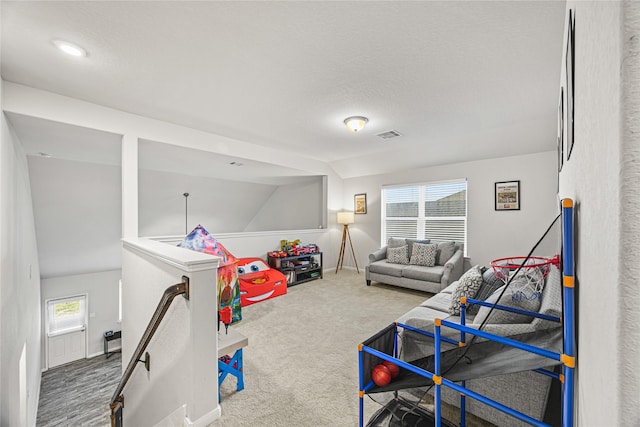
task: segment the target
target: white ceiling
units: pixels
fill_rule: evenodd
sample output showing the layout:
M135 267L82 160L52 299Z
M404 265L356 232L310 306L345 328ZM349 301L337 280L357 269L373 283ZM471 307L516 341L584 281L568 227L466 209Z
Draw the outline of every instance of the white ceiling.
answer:
M343 178L398 169L554 150L565 6L564 1L460 1L372 2L354 1L288 2L172 1L168 2L2 1L2 79L287 152L294 152L329 163ZM50 42L54 37L76 42L89 51L89 57L77 59L60 54ZM360 134L348 133L341 121L349 115L366 115L371 121ZM385 142L374 135L394 128L404 136Z

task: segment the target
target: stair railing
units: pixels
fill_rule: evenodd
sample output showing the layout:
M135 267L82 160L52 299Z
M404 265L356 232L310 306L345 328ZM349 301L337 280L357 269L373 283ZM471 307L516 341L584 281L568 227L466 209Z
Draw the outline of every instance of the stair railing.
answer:
M144 359L141 358L159 326L175 297L179 295L183 295L185 299L189 300L189 278L182 275L182 282L171 286L165 290L161 299L130 360L126 369L110 402L111 416L111 427L122 426L122 409L124 406L124 398L122 392L133 372L138 362L143 362L148 372L150 368L150 356L147 352Z

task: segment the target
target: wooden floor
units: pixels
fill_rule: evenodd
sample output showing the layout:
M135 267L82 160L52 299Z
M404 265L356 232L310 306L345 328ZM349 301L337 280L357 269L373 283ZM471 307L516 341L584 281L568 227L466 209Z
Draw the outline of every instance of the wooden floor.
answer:
M51 369L42 374L41 386L36 426L110 426L110 420L109 402L116 388L121 376L121 353L115 353L108 359L103 356L99 356L89 359L84 359L62 366Z

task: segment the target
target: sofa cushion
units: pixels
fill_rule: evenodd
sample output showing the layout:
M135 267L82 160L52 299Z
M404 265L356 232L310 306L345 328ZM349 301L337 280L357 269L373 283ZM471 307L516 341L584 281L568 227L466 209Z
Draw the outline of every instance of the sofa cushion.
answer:
M436 318L447 319L451 317L447 312L444 312L430 308L418 306L407 312L397 319L397 323L403 323L413 327L427 330L432 332L433 330L434 321ZM455 319L459 322L459 318L456 317Z
M503 280L496 276L494 269L490 267L483 272L482 277L482 283L476 294L472 298L479 300L484 301L492 295L497 289L501 287L505 284ZM478 305L473 304L468 307L467 312L469 314L477 314L481 306Z
M540 308L541 302L540 298L535 297L530 299L523 297L518 293L513 293L518 287L511 288L517 283L517 278L509 285L509 289L500 297L502 291L506 285L495 291L486 301L492 304L498 301L499 305L521 309L534 312L538 312ZM474 324L481 324L484 320L488 318L487 324L519 324L529 323L534 319L533 317L496 309L490 315L491 307L482 306L474 319Z
M427 244L431 243L430 239L411 239L407 238L406 240L405 238L406 243L408 246L408 257L410 260L413 253L413 247L415 243L426 244Z
M397 264L408 264L408 258L407 254L408 250L407 245L395 248L387 248L387 262Z
M421 307L425 307L434 309L443 312L443 316L449 315L449 307L451 303L451 294L447 293L442 293L442 292L435 295L429 299L420 304Z
M463 275L458 282L458 286L451 296L451 302L448 310L450 314L456 315L460 315L461 306L460 302L460 298L464 297L471 298L476 294L482 283L482 276L480 270L480 266L476 265L463 274Z
M396 277L402 277L402 272L404 265L398 264L387 263L385 259L371 263L368 267L370 272L373 273L381 274Z
M422 244L417 242L412 244L413 250L409 258L410 258L409 264L416 265L431 267L435 265L435 261L437 248L437 244Z
M445 288L440 293L452 294L456 289L458 285L458 281L454 281Z
M402 270L402 276L407 278L432 282L440 283L444 272L444 267L442 266L427 267L419 266L414 266L410 265L408 266L404 266Z
M438 250L436 258L436 264L444 266L449 259L453 256L456 250L456 246L454 241L445 241L443 242L438 242Z

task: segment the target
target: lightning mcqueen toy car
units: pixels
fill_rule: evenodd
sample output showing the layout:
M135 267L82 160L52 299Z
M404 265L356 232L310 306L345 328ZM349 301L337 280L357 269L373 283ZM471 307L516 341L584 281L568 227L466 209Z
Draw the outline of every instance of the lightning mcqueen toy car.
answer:
M286 278L281 272L270 267L261 258L240 258L237 265L240 288L241 306L246 306L278 296L286 294L287 290L287 283Z

